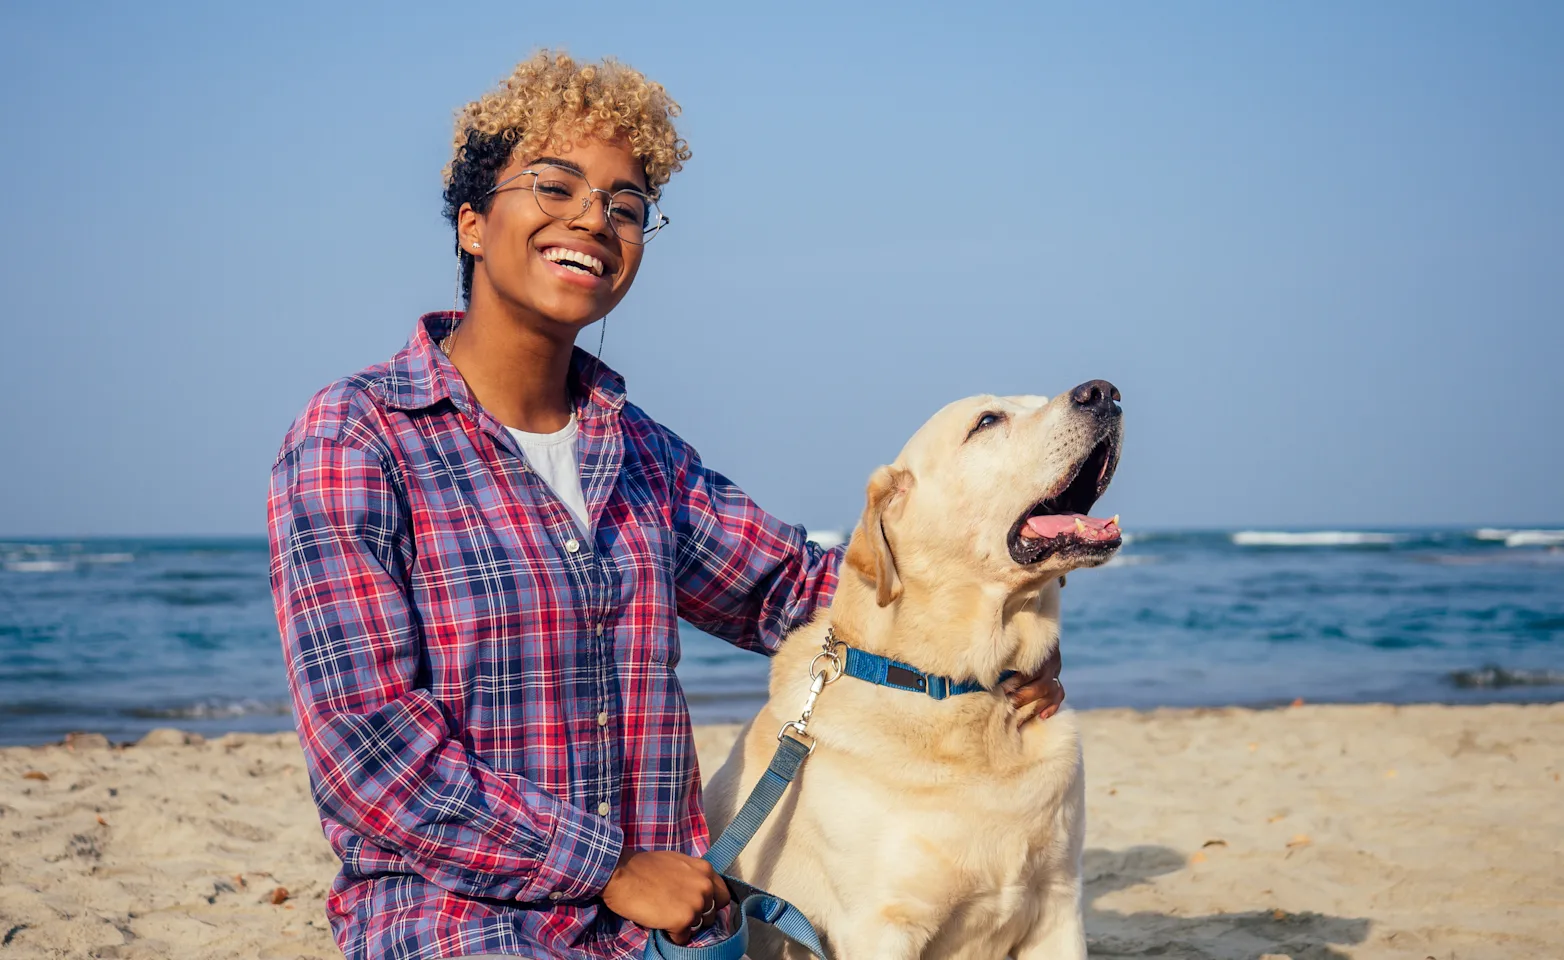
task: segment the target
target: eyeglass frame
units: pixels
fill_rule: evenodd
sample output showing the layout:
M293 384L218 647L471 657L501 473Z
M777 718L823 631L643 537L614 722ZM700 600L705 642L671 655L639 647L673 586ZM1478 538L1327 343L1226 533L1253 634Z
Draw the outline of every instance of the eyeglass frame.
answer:
M568 218L554 216L544 207L542 198L537 194L537 179L542 174L532 169L524 170L495 184L482 197L491 196L511 182L524 176L531 175L535 178L531 191L540 211L558 221L570 223L586 215L593 207L592 194L604 194L604 219L610 226L611 232L622 241L643 246L660 231L671 223L671 219L662 212L655 196L633 188L611 191L593 187L585 175L579 171L553 164L543 164L578 176L588 187L588 197L580 213ZM645 200L657 214L656 225L650 229L643 228L641 241L630 240L622 236L612 225L610 206L613 197L622 193L631 193Z

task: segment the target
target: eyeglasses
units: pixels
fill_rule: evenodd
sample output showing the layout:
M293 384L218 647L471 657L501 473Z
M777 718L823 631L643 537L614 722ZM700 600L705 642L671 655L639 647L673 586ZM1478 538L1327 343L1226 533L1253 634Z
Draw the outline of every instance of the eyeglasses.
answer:
M670 222L652 197L638 190L626 189L613 192L593 187L578 171L550 164L540 164L497 183L485 196L492 194L521 177L530 176L534 178L531 189L541 211L554 219L571 222L587 214L592 206L594 194L602 194L607 221L616 235L623 241L638 245L646 243Z

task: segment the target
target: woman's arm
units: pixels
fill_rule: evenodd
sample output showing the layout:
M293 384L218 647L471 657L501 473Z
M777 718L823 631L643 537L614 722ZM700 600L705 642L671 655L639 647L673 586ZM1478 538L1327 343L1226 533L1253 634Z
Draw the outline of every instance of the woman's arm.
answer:
M416 685L424 638L406 587L413 546L396 491L379 456L345 441L310 436L295 444L274 466L269 507L273 591L313 796L323 816L342 824L374 844L399 853L422 877L462 895L525 901L588 899L603 890L620 859L623 836L617 825L559 799L524 778L495 771L464 748L431 692Z
M825 552L806 540L800 527L787 525L763 511L727 478L704 467L696 450L670 432L666 432L675 458L674 524L678 537L678 565L675 572L679 614L701 629L749 649L771 654L788 632L807 621L834 596L843 546ZM1019 710L1037 704L1021 718L1022 723L1046 719L1057 713L1066 696L1059 678L1061 662L1057 648L1035 675L1010 684L1011 703Z
M825 551L806 539L803 528L784 523L765 512L727 478L705 467L695 450L670 431L665 432L673 458L673 523L677 537L675 580L678 614L701 629L755 652L772 653L787 633L808 621L819 607L828 604L835 591L842 547Z

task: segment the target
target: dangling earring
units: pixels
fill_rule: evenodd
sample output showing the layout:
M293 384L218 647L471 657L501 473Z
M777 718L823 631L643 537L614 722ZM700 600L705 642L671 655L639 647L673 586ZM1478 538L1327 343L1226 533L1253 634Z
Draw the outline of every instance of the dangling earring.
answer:
M456 268L451 315L451 325L446 337L441 340L438 345L442 352L449 358L459 324L457 317L462 288L463 266L463 258L459 252L456 259Z
M607 317L606 314L600 323L600 340L597 352L594 356L594 381L600 373L602 368L601 355L606 334Z

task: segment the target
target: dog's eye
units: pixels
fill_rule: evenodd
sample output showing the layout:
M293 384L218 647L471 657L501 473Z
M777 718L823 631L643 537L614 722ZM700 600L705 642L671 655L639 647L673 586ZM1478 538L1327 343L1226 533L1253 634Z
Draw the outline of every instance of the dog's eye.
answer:
M1004 414L993 412L987 412L980 416L969 432L968 439L982 430L1002 422L1005 418Z

